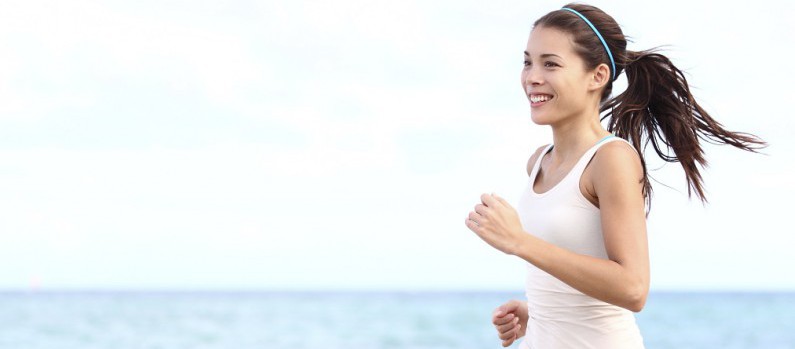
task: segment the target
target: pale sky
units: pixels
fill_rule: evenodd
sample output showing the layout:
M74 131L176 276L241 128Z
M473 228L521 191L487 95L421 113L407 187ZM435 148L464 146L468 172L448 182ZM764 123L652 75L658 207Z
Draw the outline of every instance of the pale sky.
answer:
M481 289L522 290L525 262L492 249L462 223L483 192L496 192L515 204L527 181L525 165L531 152L552 139L549 129L533 124L519 80L524 47L533 21L566 2L538 1L100 1L23 1L0 3L0 261L0 288L401 289ZM591 2L615 18L630 37L632 51L670 44L665 53L686 73L700 103L729 129L755 133L771 144L762 156L723 147L706 147L711 165L704 173L710 204L687 199L682 170L675 163L651 173L673 190L657 184L649 228L653 289L794 289L795 235L789 223L795 164L792 108L793 4L785 1L727 2L715 7L692 1L642 2ZM626 85L621 74L616 94Z

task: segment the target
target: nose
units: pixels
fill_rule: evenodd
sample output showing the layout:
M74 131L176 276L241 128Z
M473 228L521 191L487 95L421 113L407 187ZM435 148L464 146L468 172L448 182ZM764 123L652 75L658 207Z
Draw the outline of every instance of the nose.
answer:
M534 65L525 68L524 72L523 77L525 85L539 85L543 83L543 79L542 75L539 70Z

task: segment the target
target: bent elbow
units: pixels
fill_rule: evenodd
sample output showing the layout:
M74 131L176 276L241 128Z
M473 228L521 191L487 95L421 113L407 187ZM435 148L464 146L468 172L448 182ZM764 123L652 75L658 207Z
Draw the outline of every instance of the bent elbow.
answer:
M633 312L638 313L644 308L645 304L645 296L643 299L639 299L634 301L630 303L627 309Z
M633 312L637 313L641 311L644 307L647 299L648 292L648 288L644 287L635 287L629 293L627 297L627 303L625 308Z

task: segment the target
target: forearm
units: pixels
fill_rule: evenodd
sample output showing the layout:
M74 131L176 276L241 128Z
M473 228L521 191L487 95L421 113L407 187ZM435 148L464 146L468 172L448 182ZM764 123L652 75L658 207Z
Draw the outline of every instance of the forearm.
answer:
M569 250L556 246L530 234L525 234L517 245L513 254L532 264L581 292L592 297L636 312L643 308L648 290L648 283L635 272L615 261L575 253Z

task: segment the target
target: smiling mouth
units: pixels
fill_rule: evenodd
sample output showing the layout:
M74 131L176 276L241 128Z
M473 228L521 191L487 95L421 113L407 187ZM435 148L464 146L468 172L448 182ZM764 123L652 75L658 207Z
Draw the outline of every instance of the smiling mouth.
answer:
M547 101L553 98L551 97L553 96L545 95L532 95L530 99L532 103Z
M536 107L536 106L540 106L547 102L548 101L554 98L553 96L549 95L531 95L530 98L531 106Z

